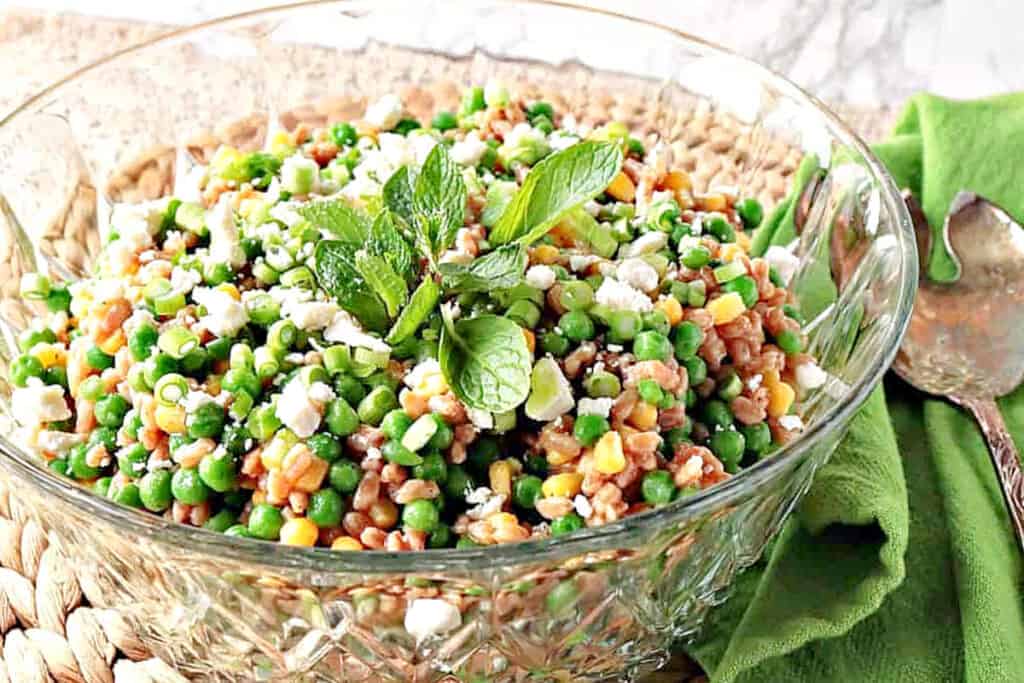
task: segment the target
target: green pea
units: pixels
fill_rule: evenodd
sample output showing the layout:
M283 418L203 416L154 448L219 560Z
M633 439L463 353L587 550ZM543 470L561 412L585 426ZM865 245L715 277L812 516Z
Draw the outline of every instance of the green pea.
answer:
M337 491L328 488L315 492L310 496L307 517L320 528L336 527L340 524L345 511L345 502Z
M86 361L89 366L96 370L104 370L113 367L114 360L113 356L105 353L99 347L93 346L86 353Z
M583 528L584 522L582 518L574 512L572 512L551 522L551 535L556 537L569 534Z
M371 391L359 404L357 411L359 419L363 422L375 426L379 425L385 415L390 411L398 407L398 402L394 391L385 386L378 386Z
M237 481L237 472L234 460L229 454L218 455L216 451L201 459L198 470L200 478L204 484L214 491L222 493L234 488Z
M543 497L542 492L542 479L534 475L525 475L516 479L513 490L513 501L520 507L524 509L534 509L537 500Z
M444 457L439 453L435 452L424 455L421 463L413 467L413 477L419 479L427 480L442 483L447 479L448 473L448 467Z
M718 241L723 243L734 242L736 238L735 230L731 224L722 216L713 216L711 219L704 222L704 227L707 233L715 237Z
M133 482L124 482L117 486L110 485L107 496L119 504L129 507L138 508L144 507L141 500L139 487Z
M756 281L748 275L744 275L729 281L722 285L721 290L727 292L733 292L739 294L743 301L747 309L752 308L759 301L759 293Z
M139 326L131 335L128 340L129 349L133 357L137 361L143 361L149 357L158 340L159 334L156 328L147 323Z
M641 486L641 492L646 502L655 506L667 504L672 501L676 491L676 487L671 473L663 470L648 472L643 478Z
M159 352L149 359L146 364L145 375L145 380L150 387L155 386L156 382L164 375L177 372L179 368L178 361L166 353Z
M44 368L41 362L33 356L27 354L23 354L12 361L9 372L12 383L19 387L26 387L29 379L34 377L37 378L43 376Z
M566 337L574 342L586 341L594 338L596 334L596 329L593 321L584 311L578 310L576 311L570 311L562 315L558 322L558 326Z
M205 377L205 372L210 356L207 350L201 347L197 347L187 352L181 360L179 364L183 373L200 379Z
M534 328L539 322L541 316L541 312L539 307L530 301L524 299L513 302L506 312L507 317L523 327L530 329Z
M798 322L802 326L806 323L799 310L795 305L789 304L785 304L783 307L783 311L786 316Z
M583 382L584 389L590 398L613 398L619 395L621 391L621 383L619 378L615 375L606 371L595 371L586 377Z
M660 404L664 397L664 393L657 381L648 378L640 380L637 384L637 389L641 399L647 403L654 405Z
M471 471L482 478L486 478L490 467L501 455L501 450L498 442L495 438L485 436L476 440L470 447L467 459L467 464Z
M712 451L726 467L737 467L745 449L745 437L738 431L727 429L723 429L712 434L709 444Z
M385 415L381 423L380 427L383 432L389 439L400 441L414 421L404 410L399 408L391 411Z
M69 467L67 459L53 459L47 465L48 469L61 476L69 476Z
M633 340L643 327L642 317L637 313L633 311L620 310L612 312L608 319L609 327L609 340L615 343L620 343Z
M556 357L563 357L568 353L570 346L569 340L563 335L551 330L543 334L541 338L541 348L543 352Z
M37 329L27 328L19 335L18 342L18 349L24 353L27 353L39 343L54 343L57 339L55 333L48 328Z
M731 411L726 403L716 399L706 402L703 413L703 422L711 429L718 427L724 430L733 424L733 416Z
M642 317L644 329L655 331L663 335L669 335L671 327L666 314L662 311L656 310L644 314Z
M108 476L97 479L93 484L93 492L97 495L106 498L108 496L113 479L111 477Z
M683 364L687 371L689 383L691 387L701 385L707 378L707 366L704 360L698 356L683 359Z
M339 440L329 433L318 433L311 436L307 441L307 445L314 454L321 459L329 463L336 461L342 454L342 446Z
M138 443L125 447L119 451L117 458L119 471L126 476L134 478L138 477L146 471L146 464L150 456L149 452L145 447Z
M486 108L483 88L476 86L468 89L464 94L461 103L460 110L460 114L467 115L480 111Z
M461 536L457 542L455 548L459 550L464 549L471 549L480 547L480 545L467 536Z
M47 309L51 312L69 311L72 297L67 287L63 285L54 284L46 298L46 303Z
M746 449L751 452L759 455L768 450L772 443L772 436L768 424L764 422L760 422L752 425L742 425L738 428L745 440Z
M443 132L449 130L456 128L458 124L457 119L454 113L447 111L441 111L436 113L432 120L431 125L435 129Z
M450 447L454 439L454 431L443 418L436 414L431 414L437 425L437 429L427 444L430 448L441 451L445 450Z
M342 122L333 125L330 129L330 136L332 141L340 148L346 146L350 146L355 145L358 139L358 134L354 126L346 122Z
M701 268L709 263L711 258L710 251L705 247L699 245L686 248L681 254L680 259L684 266L690 269L696 270Z
M422 463L423 457L405 447L398 440L392 440L385 443L381 449L381 452L388 461L399 465L411 467Z
M225 413L223 407L211 401L202 404L188 417L187 426L189 436L196 439L203 438L216 438L221 434L225 420Z
M339 398L343 399L351 405L358 405L361 400L365 397L367 393L361 382L357 379L348 375L339 375L334 382L334 389Z
M252 536L246 525L236 524L223 531L224 535L233 537L244 538L251 538Z
M560 298L560 303L566 310L570 311L585 310L594 302L594 291L588 283L581 281L571 281L563 284L561 289Z
M210 490L203 482L196 468L182 468L175 472L171 481L172 494L176 500L187 505L198 505L203 503L208 499Z
M250 513L248 524L248 531L253 537L265 540L278 540L284 521L283 515L279 509L266 503L260 503L255 505Z
M120 427L129 407L127 400L119 394L107 394L97 402L94 409L96 418L99 423L104 426L114 428Z
M672 353L672 346L667 337L659 332L651 331L644 331L638 334L633 344L633 352L637 359L641 361L653 360L662 361L666 361Z
M448 467L448 475L445 482L444 490L447 495L457 500L464 500L467 490L473 488L474 484L473 480L462 465L455 464Z
M682 361L694 357L702 344L704 339L704 334L700 327L691 321L684 321L677 326L673 332L674 345L675 355L678 361Z
M802 351L803 345L800 333L789 329L784 329L777 335L775 340L780 349L788 355L795 355Z
M586 414L578 417L574 425L574 437L585 447L594 445L610 428L610 425L607 419L600 415L590 414Z
M762 222L764 215L763 208L759 201L753 198L745 198L736 203L734 208L741 219L746 229L752 230L758 227Z
M87 455L90 449L87 444L80 444L71 449L68 459L68 463L71 474L78 480L88 480L96 478L100 473L100 469L89 465L87 461Z
M68 387L67 372L64 366L54 365L45 369L43 373L43 382L49 385L57 385L66 389Z
M172 495L171 484L172 476L170 471L165 469L150 471L139 482L139 488L140 498L145 508L153 512L162 512L170 507L172 503Z
M451 547L454 537L450 527L440 522L432 533L428 536L427 547L431 549L441 549Z
M203 524L203 528L212 531L219 533L224 533L237 523L237 516L234 512L225 509L220 511L211 517Z
M717 382L717 394L725 401L731 401L737 397L742 393L743 385L742 381L735 372L731 372Z
M552 120L554 116L554 110L552 105L545 101L537 101L530 104L526 107L527 116L531 119L538 116L544 116Z
M360 418L345 399L339 398L333 401L329 404L325 414L325 422L329 431L336 436L343 437L353 433L358 429L360 422Z
M440 521L439 511L429 500L419 499L410 502L404 508L402 512L402 519L403 525L415 531L428 532L432 532Z
M344 460L336 462L331 466L328 476L331 486L344 494L351 494L356 490L363 476L363 472L361 468L352 461Z

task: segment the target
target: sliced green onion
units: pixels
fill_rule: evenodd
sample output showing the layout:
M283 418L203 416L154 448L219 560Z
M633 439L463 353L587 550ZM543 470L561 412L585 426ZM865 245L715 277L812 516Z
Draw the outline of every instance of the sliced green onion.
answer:
M279 272L269 265L264 261L259 261L252 266L252 274L261 284L270 285L277 283L279 279Z
M20 286L20 293L23 298L34 300L41 300L46 299L51 289L51 284L50 280L46 275L39 273L27 273L22 276Z
M174 219L176 224L180 227L190 232L201 235L205 233L205 210L201 204L189 202L183 202L178 207Z
M354 352L354 359L356 363L373 366L372 367L381 369L386 368L391 355L387 352L373 350L361 347L357 347Z
M235 369L245 369L254 367L254 354L252 349L248 344L242 343L235 343L231 349L229 359L229 367Z
M147 283L143 289L143 295L145 299L151 303L156 299L164 296L168 294L172 291L172 286L169 280L165 278L154 279Z
M254 353L253 366L257 375L261 379L265 379L270 378L277 374L280 369L280 363L276 354L271 349L266 346L259 346Z
M316 282L312 272L307 266L298 266L287 271L281 275L281 283L286 286L308 289L312 289L316 287Z
M714 269L713 272L716 282L723 283L733 280L746 274L746 267L741 261L735 260Z
M329 382L329 377L327 372L323 366L317 365L309 365L302 368L299 372L299 377L305 386L309 387L318 382L326 383Z
M247 417L254 405L254 399L246 390L240 390L233 395L234 397L228 412L231 417L236 420L241 420Z
M159 349L173 358L177 359L181 359L190 351L198 346L199 342L198 336L190 330L180 325L175 325L170 327L160 334L158 341L158 345Z
M268 294L260 294L252 297L246 301L250 320L255 323L261 325L269 325L275 321L280 317L280 305Z
M267 335L267 344L273 349L285 351L294 345L298 337L298 330L295 324L289 320L279 320L271 325Z
M328 372L333 375L342 373L347 371L351 368L352 360L351 349L345 345L336 345L328 348L323 351L323 358L325 366Z
M170 373L161 377L156 383L154 390L154 395L158 403L165 406L175 406L186 395L189 389L186 378L179 374L175 373Z
M153 300L153 306L156 313L162 316L171 316L184 307L186 303L185 296L182 292L176 291L158 297Z

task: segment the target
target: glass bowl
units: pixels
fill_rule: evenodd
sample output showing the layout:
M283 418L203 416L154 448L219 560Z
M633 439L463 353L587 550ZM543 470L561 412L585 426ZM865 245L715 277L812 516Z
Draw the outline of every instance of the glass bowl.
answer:
M805 195L795 288L812 315L810 348L831 377L825 386L800 400L808 427L800 439L718 486L666 507L563 538L479 550L347 553L293 548L219 535L123 508L54 475L11 442L8 422L0 439L0 480L18 514L43 526L71 561L90 602L120 609L149 646L184 673L206 680L432 681L452 676L462 680L627 680L660 666L673 642L696 634L708 609L723 599L735 574L758 558L841 438L851 417L879 380L895 354L911 308L918 260L908 218L896 187L864 144L820 103L762 67L668 27L560 4L523 1L324 2L257 11L183 30L111 56L50 86L0 122L0 311L4 361L10 358L13 335L37 313L16 295L20 273L39 268L69 279L85 272L113 202L161 195L221 140L246 148L262 144L268 129L359 116L367 100L399 91L417 115L453 103L463 85L497 79L572 112L579 121L622 119L641 137L663 136L700 191L722 185L740 186L772 206L783 196L796 165L810 154L820 167L816 192ZM410 600L440 597L459 607L458 625L442 636L417 640L403 626ZM8 409L11 388L0 390Z

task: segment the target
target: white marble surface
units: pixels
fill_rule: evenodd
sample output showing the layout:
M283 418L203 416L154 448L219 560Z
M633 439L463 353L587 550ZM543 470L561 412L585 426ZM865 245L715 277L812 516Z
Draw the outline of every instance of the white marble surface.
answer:
M1024 23L1024 0L591 0L581 3L633 14L667 24L727 46L782 72L818 96L829 101L869 107L897 104L916 91L928 90L952 97L975 97L1024 88L1024 40L1020 40L1020 28ZM86 14L177 24L184 24L280 2L269 0L181 0L165 2L150 0L14 0L17 6L52 11L73 11Z

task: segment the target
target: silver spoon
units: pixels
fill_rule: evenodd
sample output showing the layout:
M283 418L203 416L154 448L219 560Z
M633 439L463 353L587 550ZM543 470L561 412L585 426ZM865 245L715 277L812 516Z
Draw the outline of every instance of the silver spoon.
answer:
M957 265L956 281L945 283L932 281L925 275L932 234L919 206L908 193L904 193L915 227L921 262L919 287L909 327L893 367L900 377L923 392L945 397L969 410L979 423L986 440L1020 549L1024 552L1024 481L1018 453L994 399L1013 391L1024 379L1024 229L999 207L972 193L962 192L954 199L942 230L946 248Z

